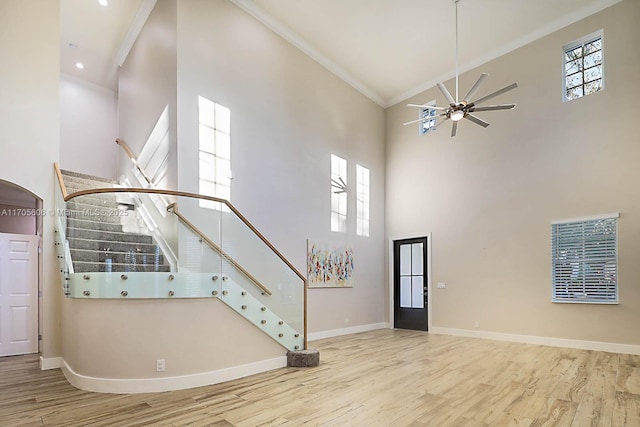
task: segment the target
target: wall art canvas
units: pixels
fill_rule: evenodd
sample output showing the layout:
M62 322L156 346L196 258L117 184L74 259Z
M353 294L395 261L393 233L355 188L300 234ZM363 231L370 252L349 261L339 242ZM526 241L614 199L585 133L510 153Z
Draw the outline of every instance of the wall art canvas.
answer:
M313 288L348 287L353 287L353 282L354 260L352 248L345 246L329 248L327 244L309 240L307 242L307 265L308 287Z

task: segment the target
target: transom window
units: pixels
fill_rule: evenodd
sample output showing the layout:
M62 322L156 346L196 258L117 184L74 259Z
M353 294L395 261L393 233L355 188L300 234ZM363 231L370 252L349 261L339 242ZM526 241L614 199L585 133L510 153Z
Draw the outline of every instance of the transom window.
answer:
M362 236L369 236L369 222L370 200L370 174L369 169L358 164L356 166L356 213L356 234Z
M230 109L203 97L198 97L199 109L199 193L227 200L231 198L231 162ZM200 199L200 206L213 209L228 209L215 202Z
M597 303L618 304L617 263L617 222L618 214L611 214L598 217L584 219L557 221L552 223L552 302L589 303Z
M601 30L567 45L563 49L564 53L563 58L564 63L563 98L565 102L598 92L604 88L603 69L603 31Z
M331 154L331 183L330 187L331 193L331 231L340 232L346 232L347 216L347 161L339 156Z
M436 110L430 109L425 108L425 109L420 110L420 116L419 118L424 120L419 122L419 134L424 135L431 131L436 131ZM425 104L431 106L437 106L435 100Z

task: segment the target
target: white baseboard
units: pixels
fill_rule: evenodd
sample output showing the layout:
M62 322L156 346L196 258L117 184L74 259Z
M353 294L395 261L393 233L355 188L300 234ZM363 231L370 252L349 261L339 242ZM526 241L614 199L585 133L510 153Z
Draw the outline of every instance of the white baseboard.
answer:
M40 357L40 368L41 370L45 370L56 369L61 368L62 364L62 360L60 357L46 358L46 359L41 356Z
M62 370L69 383L80 389L93 392L130 394L168 391L185 389L220 383L287 366L287 357L284 356L243 365L212 371L188 375L158 378L116 379L89 377L77 373L62 359Z
M640 355L640 345L635 345L614 343L557 338L514 334L484 331L437 327L432 327L430 333L468 337L533 344L589 350Z
M373 331L373 330L390 328L390 324L387 322L380 322L382 323L369 324L337 329L317 332L308 334L308 341L312 341L317 340L339 336L353 334L362 332Z

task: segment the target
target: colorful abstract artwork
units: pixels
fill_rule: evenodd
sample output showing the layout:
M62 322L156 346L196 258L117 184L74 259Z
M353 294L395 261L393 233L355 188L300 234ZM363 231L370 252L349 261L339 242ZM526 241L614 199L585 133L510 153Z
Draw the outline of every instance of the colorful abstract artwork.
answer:
M347 287L353 287L353 279L354 263L353 250L349 247L342 247L329 249L328 245L314 241L308 240L307 247L307 264L308 286L312 288Z

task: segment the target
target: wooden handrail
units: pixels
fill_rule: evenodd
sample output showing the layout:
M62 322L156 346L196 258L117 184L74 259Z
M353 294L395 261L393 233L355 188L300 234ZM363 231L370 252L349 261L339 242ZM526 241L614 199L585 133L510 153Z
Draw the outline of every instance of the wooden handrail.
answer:
M136 157L126 142L120 138L116 138L115 142L122 148L130 159L141 174L148 184L153 185L152 181L147 175L141 166L139 165Z
M57 178L61 191L64 200L66 201L68 196L68 192L67 192L66 188L59 165L56 163L54 163L54 168Z
M114 188L99 188L83 190L72 193L65 197L65 202L77 197L95 194L116 193L137 193L156 194L172 196L194 198L211 201L224 204L241 219L243 223L253 231L289 268L306 284L306 278L260 233L248 221L229 201L215 197L194 193L171 190L150 188L120 187Z
M272 292L252 275L245 269L219 246L214 242L178 211L177 203L174 202L168 206L167 211L173 213L179 220L182 223L224 258L240 271L267 295L271 296Z

